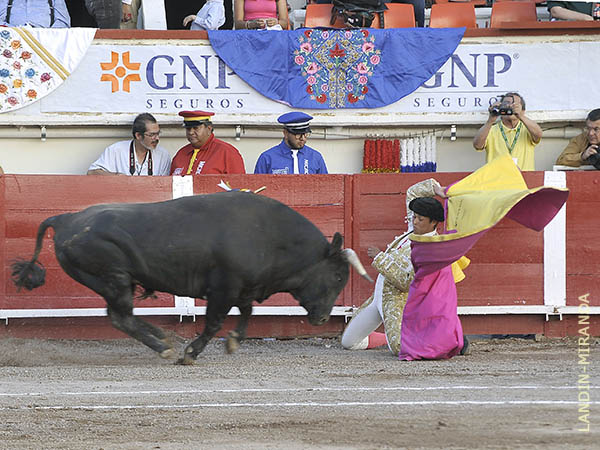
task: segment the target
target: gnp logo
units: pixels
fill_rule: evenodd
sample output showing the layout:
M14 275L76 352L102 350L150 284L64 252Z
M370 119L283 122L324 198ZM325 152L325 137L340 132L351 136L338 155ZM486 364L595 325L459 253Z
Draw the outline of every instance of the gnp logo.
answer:
M130 62L130 52L127 51L120 54L116 52L111 51L111 62L107 63L99 63L103 71L109 71L112 73L103 73L99 81L111 81L111 88L113 93L119 91L120 79L122 82L122 90L126 92L130 92L130 83L136 81L142 81L138 73L130 73L128 72L139 71L141 63L136 63ZM119 59L121 59L121 66L119 63Z

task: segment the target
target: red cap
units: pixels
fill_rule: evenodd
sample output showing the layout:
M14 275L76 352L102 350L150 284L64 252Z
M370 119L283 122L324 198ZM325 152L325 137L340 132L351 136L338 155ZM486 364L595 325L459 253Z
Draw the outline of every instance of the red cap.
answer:
M192 127L197 126L201 122L209 122L211 117L215 114L213 112L199 111L181 111L177 114L184 118L184 126L188 127Z

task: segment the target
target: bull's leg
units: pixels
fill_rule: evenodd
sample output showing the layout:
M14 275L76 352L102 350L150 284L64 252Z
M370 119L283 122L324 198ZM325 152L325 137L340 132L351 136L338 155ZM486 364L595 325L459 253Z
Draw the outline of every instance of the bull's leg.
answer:
M158 352L163 357L170 357L174 352L171 343L167 341L163 331L133 315L133 297L135 286L131 276L127 272L109 271L100 270L96 262L92 264L88 261L77 251L70 252L69 246L57 248L56 255L64 271L75 280L91 289L106 299L108 312L113 326ZM115 261L123 260L112 267L125 267L126 256L118 253L118 249L113 249ZM95 268L96 272L91 272Z
M197 337L185 348L183 357L177 361L177 364L192 365L197 357L204 349L210 340L221 328L231 306L224 307L219 303L219 299L217 298L208 301L205 327L201 335Z
M82 270L69 262L63 254L61 264L66 273L77 281L93 290L106 299L108 312L112 324L118 329L138 340L159 353L161 357L168 358L175 354L171 344L167 340L163 331L133 315L133 295L134 287L131 282L131 278L126 274L113 274L108 280Z
M226 352L230 354L234 353L239 348L241 341L245 339L248 322L252 312L252 304L245 306L237 306L240 310L240 317L237 325L235 330L230 331L226 341Z
M109 306L108 313L114 327L146 345L158 353L162 358L168 358L174 356L174 351L171 345L167 343L163 332L156 327L133 315L133 311L124 311L121 309L115 309Z

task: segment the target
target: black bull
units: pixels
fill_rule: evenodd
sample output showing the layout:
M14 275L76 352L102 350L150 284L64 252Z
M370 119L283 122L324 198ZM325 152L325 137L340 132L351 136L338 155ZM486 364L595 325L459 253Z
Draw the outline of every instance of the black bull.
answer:
M175 352L162 330L133 315L133 295L138 285L144 290L143 297L157 291L207 300L206 324L203 332L188 345L180 362L191 364L221 327L230 309L237 305L241 314L235 331L230 332L227 344L228 351L234 351L244 337L254 301L261 302L276 292L288 292L307 310L309 323L319 326L328 320L335 300L347 282L350 262L364 276L368 277L352 249L342 249L342 236L337 232L330 244L314 224L284 204L269 198L245 192L228 192L208 195L202 195L155 203L97 205L76 213L68 213L48 218L39 226L34 257L29 261L15 261L12 266L12 276L16 286L31 290L44 284L45 270L38 261L46 228L53 227L56 257L64 271L75 280L96 292L106 300L108 314L114 326L153 349L163 357L171 357Z

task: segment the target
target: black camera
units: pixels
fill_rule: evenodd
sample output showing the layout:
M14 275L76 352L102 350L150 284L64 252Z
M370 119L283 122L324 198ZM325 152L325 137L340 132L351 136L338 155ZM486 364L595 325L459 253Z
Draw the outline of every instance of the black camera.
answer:
M492 114L497 115L513 115L513 113L512 106L503 104L500 104L502 105L492 107L491 112Z

